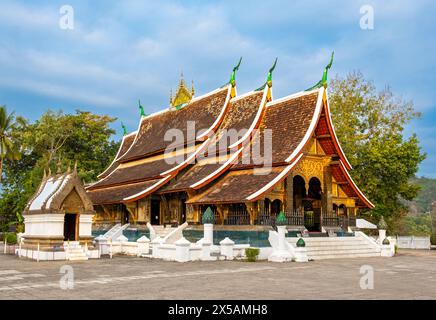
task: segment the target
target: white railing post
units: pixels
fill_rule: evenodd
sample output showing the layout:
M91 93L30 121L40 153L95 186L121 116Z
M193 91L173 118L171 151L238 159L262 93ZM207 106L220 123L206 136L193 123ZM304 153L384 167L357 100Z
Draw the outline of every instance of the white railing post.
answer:
M113 256L112 251L112 239L110 239L109 242L110 247L109 250L110 259L112 259L112 254Z
M6 247L7 249L7 239L5 236L4 245L4 254L6 254L6 249L7 251Z
M38 240L37 249L37 262L39 262L40 258L40 244Z

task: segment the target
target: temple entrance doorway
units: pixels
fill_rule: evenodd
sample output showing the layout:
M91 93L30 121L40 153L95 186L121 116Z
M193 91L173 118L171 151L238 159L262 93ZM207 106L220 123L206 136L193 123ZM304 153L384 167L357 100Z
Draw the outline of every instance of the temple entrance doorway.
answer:
M160 203L161 201L157 199L151 199L151 219L150 223L153 225L160 225Z
M124 224L122 225L129 223L129 212L125 211L124 210L121 214L121 224Z
M67 213L66 215L65 213L64 224L64 240L67 241L77 241L78 239L78 215L76 214Z
M313 232L317 232L321 231L321 196L322 192L320 179L316 178L311 178L306 186L305 180L300 176L298 175L293 178L293 181L294 211L299 214L304 218L304 225L307 230Z
M308 215L310 211L311 216L312 214L310 228L306 228L310 231L319 232L321 231L321 202L322 192L321 183L318 178L313 177L309 181L309 188L308 193L306 198L305 198L308 209Z
M186 196L184 193L183 195L180 199L181 203L181 209L179 217L179 224L182 224L186 222Z
M282 208L282 204L281 200L275 199L271 204L271 215L277 217L279 214Z

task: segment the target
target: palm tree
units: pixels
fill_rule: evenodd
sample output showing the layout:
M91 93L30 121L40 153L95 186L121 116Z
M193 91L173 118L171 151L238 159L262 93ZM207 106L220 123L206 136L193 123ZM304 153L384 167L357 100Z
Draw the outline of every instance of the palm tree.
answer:
M8 114L5 106L0 106L0 184L2 180L3 167L5 159L12 160L19 160L21 156L19 148L13 140L10 135L11 131L16 125L15 119L14 112Z

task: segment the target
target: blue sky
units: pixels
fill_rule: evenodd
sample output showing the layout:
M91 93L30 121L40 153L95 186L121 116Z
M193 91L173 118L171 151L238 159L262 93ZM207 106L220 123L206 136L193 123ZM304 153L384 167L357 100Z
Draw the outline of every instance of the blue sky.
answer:
M231 69L239 57L243 55L243 63L237 77L239 93L256 88L263 83L267 71L276 56L279 60L274 76L274 96L278 98L304 89L318 81L331 51L336 50L332 73L342 75L354 70L360 70L366 78L373 80L380 90L388 84L395 93L407 100L413 100L417 110L423 113L422 119L413 121L407 128L407 134L417 132L423 149L428 155L418 174L436 178L436 92L434 88L436 81L436 29L434 21L435 3L431 1L226 1L114 1L2 1L0 7L0 103L30 119L36 119L48 108L60 109L69 112L79 109L116 116L134 131L140 118L136 102L140 98L148 114L168 106L169 90L176 87L182 69L187 81L194 79L197 95L214 89L228 81ZM74 8L74 30L64 30L59 27L60 7L67 4ZM367 3L374 8L374 30L361 30L359 23L361 16L359 9Z

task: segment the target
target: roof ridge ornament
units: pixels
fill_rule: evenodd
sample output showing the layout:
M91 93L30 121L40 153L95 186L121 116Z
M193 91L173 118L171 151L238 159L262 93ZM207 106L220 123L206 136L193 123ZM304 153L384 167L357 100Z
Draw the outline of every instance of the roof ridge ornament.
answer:
M323 74L322 79L313 86L305 90L306 91L310 91L316 89L318 89L322 87L327 88L328 84L328 72L331 67L332 67L334 56L334 51L332 51L331 56L330 62L328 63L323 72Z
M272 75L274 70L275 70L278 59L277 56L275 60L275 61L272 67L269 69L267 79L265 83L262 86L255 90L256 91L262 91L267 85L270 89L272 86Z
M236 71L238 71L242 61L242 56L241 56L237 65L233 68L229 83L233 86L231 87L235 87L236 83Z
M143 106L142 107L141 103L139 98L138 103L140 111L140 115L141 117L145 117L146 116Z
M121 122L121 126L123 130L123 136L126 136L127 134L127 129L123 122Z

